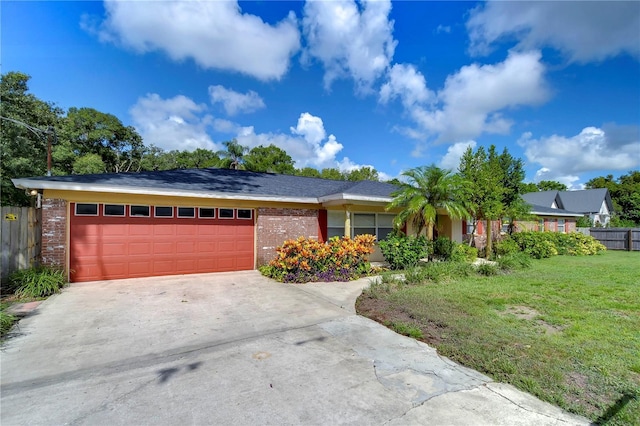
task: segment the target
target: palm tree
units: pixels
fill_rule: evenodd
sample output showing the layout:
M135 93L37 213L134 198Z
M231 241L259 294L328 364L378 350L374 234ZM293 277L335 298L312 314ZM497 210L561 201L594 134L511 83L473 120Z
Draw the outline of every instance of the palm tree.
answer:
M429 166L423 166L408 170L402 173L407 179L406 183L401 183L401 189L392 193L393 199L388 205L387 209L403 208L394 219L394 227L399 228L410 221L419 234L427 226L427 238L432 241L434 227L437 222L438 210L444 210L453 219L457 219L470 216L463 202L466 189L464 185L465 181L458 175L433 165Z
M226 150L219 151L215 154L223 158L222 163L223 167L228 167L235 170L239 169L243 161L244 153L248 151L248 148L239 144L235 138L230 141L226 141L222 143L226 148Z

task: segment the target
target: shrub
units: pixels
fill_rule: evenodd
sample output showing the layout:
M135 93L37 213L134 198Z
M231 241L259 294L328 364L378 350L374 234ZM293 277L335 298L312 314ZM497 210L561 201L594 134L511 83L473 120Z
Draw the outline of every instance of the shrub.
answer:
M517 242L513 239L509 237L507 237L497 242L494 246L495 251L498 256L503 256L521 252L521 249Z
M579 218L578 218L576 222L576 226L579 227L591 227L592 225L591 219L587 216L583 216Z
M424 236L413 237L404 235L399 233L391 233L386 239L378 242L385 259L389 264L392 269L403 269L416 266L421 259L428 257L431 253L430 246Z
M525 253L521 252L512 253L498 257L496 261L500 269L504 271L510 271L515 270L524 269L528 268L531 264L531 257Z
M452 254L454 250L456 243L445 237L439 237L434 241L433 248L433 252L434 256L442 260L446 261L451 260Z
M552 232L522 232L511 235L524 252L535 258L544 258L559 254L566 255L594 255L606 250L606 247L592 237L575 232L569 234Z
M489 276L497 275L498 271L499 270L497 265L490 263L482 263L477 266L476 270L480 275Z
M10 286L16 288L15 294L19 297L24 298L40 298L49 296L58 292L63 288L66 283L64 270L46 267L35 267L17 271L9 276L9 280Z
M475 260L478 256L478 251L476 247L471 247L467 244L455 244L450 260L456 262L464 262L466 261L471 262Z
M0 336L4 336L12 327L16 320L16 317L12 315L5 312L4 305L0 310Z
M300 283L314 281L328 282L333 281L347 281L368 274L370 270L368 255L372 253L375 240L375 236L369 235L359 235L353 239L346 237L341 238L337 237L332 238L326 243L301 237L296 240L288 240L276 249L277 255L269 264L259 268L260 272L267 276L282 282L293 282Z

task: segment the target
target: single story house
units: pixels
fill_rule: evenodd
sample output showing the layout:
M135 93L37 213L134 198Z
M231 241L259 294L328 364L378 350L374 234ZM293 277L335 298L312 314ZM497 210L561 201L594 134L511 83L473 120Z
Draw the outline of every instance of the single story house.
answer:
M20 178L12 179L16 187L38 193L42 209L42 264L62 266L69 274L70 282L226 271L250 270L267 263L275 256L275 249L286 240L302 236L325 241L334 236L353 236L364 233L376 235L379 240L393 230L392 223L395 213L384 210L397 187L391 184L371 181L354 182L235 170L210 168L131 173L120 173ZM440 234L461 242L462 224L443 216L440 221ZM378 249L371 260L382 260Z

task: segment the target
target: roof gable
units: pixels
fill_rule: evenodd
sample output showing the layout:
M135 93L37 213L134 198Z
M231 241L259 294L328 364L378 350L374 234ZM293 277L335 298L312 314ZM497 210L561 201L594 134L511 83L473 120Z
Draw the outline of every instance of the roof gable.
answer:
M596 213L600 211L603 202L607 203L610 212L613 211L613 205L607 188L599 188L597 189L592 189L573 191L560 191L559 196L562 200L564 207L569 210L584 213Z
M562 209L567 207L563 205L562 201L558 195L559 191L555 190L551 190L549 191L535 192L523 194L522 197L524 201L531 205L547 207L552 208L555 201L557 208Z

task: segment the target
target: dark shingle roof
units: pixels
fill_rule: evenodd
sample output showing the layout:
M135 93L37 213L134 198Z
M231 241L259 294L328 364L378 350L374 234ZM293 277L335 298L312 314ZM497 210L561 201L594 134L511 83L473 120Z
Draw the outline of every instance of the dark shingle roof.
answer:
M561 199L565 208L574 211L585 213L596 213L600 211L603 201L606 201L610 210L612 210L611 202L608 196L608 190L605 188L600 188L598 189L593 189L574 191L563 191L559 193Z
M253 196L317 198L337 194L345 194L376 197L389 197L398 187L388 183L369 181L354 182L268 173L260 173L227 169L209 168L207 169L186 169L162 171L149 171L133 173L117 173L77 175L25 178L31 185L35 182L43 184L68 184L113 187L130 187L169 191L205 192ZM19 182L23 179L15 179Z
M574 216L576 217L584 215L582 213L570 211L562 209L555 208L537 205L531 205L531 213L540 215L559 216Z
M551 208L558 195L559 191L555 190L550 190L552 191L547 191L527 193L522 195L522 198L529 204L537 206L545 206ZM557 207L562 207L561 205Z

